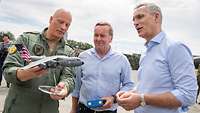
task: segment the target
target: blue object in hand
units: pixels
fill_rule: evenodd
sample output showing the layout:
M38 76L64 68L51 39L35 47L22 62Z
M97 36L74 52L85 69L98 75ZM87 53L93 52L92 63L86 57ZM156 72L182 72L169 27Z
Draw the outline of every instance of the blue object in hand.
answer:
M100 99L96 99L98 100L91 100L87 101L87 105L89 108L93 108L102 107L103 105L104 103L105 105L106 100Z

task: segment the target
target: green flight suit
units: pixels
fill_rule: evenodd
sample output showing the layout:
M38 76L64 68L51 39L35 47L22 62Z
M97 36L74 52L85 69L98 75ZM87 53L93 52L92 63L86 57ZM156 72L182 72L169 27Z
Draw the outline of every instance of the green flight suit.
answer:
M17 68L21 67L28 64L20 57L20 56L19 52L17 52L13 54L9 54L5 61L3 68L4 69L5 79L12 84L10 88L7 96L5 101L3 113L59 113L58 109L59 105L59 102L50 98L50 95L42 92L38 90L38 86L43 85L47 85L54 86L61 81L65 82L66 85L69 91L69 93L73 91L74 85L74 72L73 68L66 67L53 69L48 69L48 74L44 76L36 78L26 81L21 82L23 81L18 80L16 76L16 72ZM47 40L44 35L44 32L48 29L46 29L41 33L33 33L29 32L25 33L22 35L20 35L16 41L16 43L22 43L26 46L29 51L31 55L41 56L42 55L48 56L57 55L65 55L70 56L72 52L72 49L68 46L67 45L64 39L59 40L59 44L55 50L50 54L49 51L48 47ZM54 78L54 73L55 75L56 81Z

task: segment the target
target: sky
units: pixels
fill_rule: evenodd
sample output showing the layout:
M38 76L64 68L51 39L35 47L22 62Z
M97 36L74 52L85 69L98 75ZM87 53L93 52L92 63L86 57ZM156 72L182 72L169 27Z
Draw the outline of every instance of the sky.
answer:
M94 26L97 22L101 21L105 21L109 22L113 26L114 34L112 44L112 48L116 50L121 52L130 54L135 53L140 53L144 52L145 48L144 46L145 40L138 36L137 32L134 27L132 20L133 10L136 4L143 2L152 2L158 4L161 8L163 15L163 19L162 30L167 33L170 38L180 41L186 44L191 50L194 55L200 55L200 37L200 28L199 30L200 22L200 0L0 0L0 31L10 31L17 36L25 32L37 31L41 32L43 29L49 25L49 20L50 16L52 16L56 9L63 8L70 11L72 15L73 20L68 32L68 39L89 43L93 45L93 34Z

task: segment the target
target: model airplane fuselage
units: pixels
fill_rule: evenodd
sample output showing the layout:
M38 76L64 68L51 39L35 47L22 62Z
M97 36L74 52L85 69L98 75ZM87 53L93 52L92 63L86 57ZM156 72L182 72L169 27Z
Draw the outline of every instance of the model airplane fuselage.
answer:
M31 56L31 60L32 58L33 62L31 62L27 65L21 68L22 69L28 69L33 67L38 66L45 69L48 68L56 68L69 67L73 67L80 66L84 64L82 60L81 62L81 59L77 57L68 57L64 55L58 55L54 56L51 56L47 57L43 56Z

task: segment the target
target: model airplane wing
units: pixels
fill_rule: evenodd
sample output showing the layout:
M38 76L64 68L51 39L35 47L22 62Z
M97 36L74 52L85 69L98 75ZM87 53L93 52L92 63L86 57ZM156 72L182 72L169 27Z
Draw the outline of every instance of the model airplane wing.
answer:
M39 86L38 89L43 92L48 94L53 95L54 93L49 90L52 88L54 88L54 86Z
M46 57L41 57L39 58L38 56L38 58L39 60L32 62L25 66L20 69L27 69L37 66L39 66L43 68L52 68L67 67L74 67L79 66L84 64L82 60L81 62L81 59L77 57L69 57L62 55L58 55L54 56ZM36 57L35 59L37 59Z

